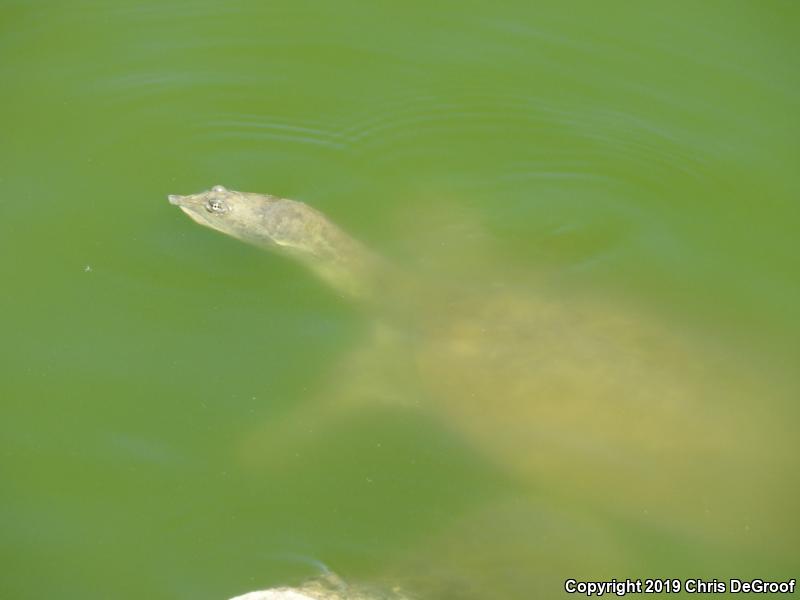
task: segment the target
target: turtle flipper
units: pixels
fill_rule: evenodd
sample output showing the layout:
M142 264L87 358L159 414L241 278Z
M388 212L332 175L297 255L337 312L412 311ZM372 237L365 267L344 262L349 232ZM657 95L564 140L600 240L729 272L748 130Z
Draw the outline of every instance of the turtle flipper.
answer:
M424 393L417 384L416 368L402 335L382 323L376 323L366 342L328 375L316 397L305 401L286 413L264 422L244 435L236 450L242 462L249 466L283 468L297 463L307 449L317 446L321 439L352 427L352 423L405 408L414 410L424 405Z

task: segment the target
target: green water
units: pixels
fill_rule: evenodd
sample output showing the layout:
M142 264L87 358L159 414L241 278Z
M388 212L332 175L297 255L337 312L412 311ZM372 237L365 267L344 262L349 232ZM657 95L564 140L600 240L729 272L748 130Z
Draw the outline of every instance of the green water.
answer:
M251 590L300 581L327 566L351 581L415 581L422 597L467 598L470 580L505 591L495 597L558 597L565 577L795 577L800 565L796 456L800 299L798 280L799 9L790 2L443 3L179 2L6 2L0 3L0 276L0 533L0 595L4 598L224 599ZM342 384L336 366L364 345L371 317L293 263L201 229L167 203L166 195L198 192L218 184L305 200L393 260L488 285L512 274L547 271L575 293L605 292L716 345L751 368L757 382L736 409L784 425L735 449L756 458L741 476L764 475L764 505L748 505L753 521L731 524L731 544L695 546L691 531L626 517L647 508L563 492L559 479L516 481L465 432L422 410L389 407L360 413L282 453L293 459L276 468L242 457L247 438ZM723 462L727 483L738 482L736 461ZM739 506L733 484L716 501ZM693 496L685 490L675 495L686 508ZM686 362L705 362L700 351Z

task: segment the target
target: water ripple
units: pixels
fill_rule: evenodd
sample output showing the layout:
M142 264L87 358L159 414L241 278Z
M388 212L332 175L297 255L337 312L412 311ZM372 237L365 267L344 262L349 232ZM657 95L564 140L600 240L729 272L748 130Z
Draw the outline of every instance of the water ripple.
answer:
M395 158L397 152L403 152L407 141L425 141L425 148L440 143L445 145L466 135L475 143L490 140L500 143L505 139L513 143L517 151L536 154L542 152L543 136L557 143L548 145L553 153L556 146L593 161L609 156L642 166L641 174L653 168L674 170L693 178L700 178L705 161L697 147L703 147L691 135L637 113L594 106L567 106L524 95L463 94L456 100L425 96L389 100L341 130L342 134L355 149L364 152L373 152L378 149L389 158ZM516 143L526 138L532 142L528 145Z
M349 140L343 135L325 127L323 123L313 122L284 121L274 117L253 115L227 115L220 118L206 121L198 129L204 129L207 136L219 138L262 141L266 140L283 141L322 146L339 150L346 148Z

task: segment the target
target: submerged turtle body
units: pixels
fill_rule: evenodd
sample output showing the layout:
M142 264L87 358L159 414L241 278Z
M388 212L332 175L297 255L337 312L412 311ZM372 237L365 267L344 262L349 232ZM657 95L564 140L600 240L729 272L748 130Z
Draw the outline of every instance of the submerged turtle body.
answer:
M557 503L588 499L602 519L622 521L653 531L668 529L672 534L715 548L744 547L754 531L777 547L788 543L780 510L770 510L780 498L781 472L794 454L780 442L789 438L769 412L752 405L759 384L716 355L711 347L618 303L559 293L535 293L523 285L482 287L476 280L460 285L423 282L386 264L308 205L272 196L237 192L220 187L192 196L170 196L170 200L197 222L247 242L281 251L300 261L342 293L377 308L373 338L340 366L331 393L251 438L250 453L273 458L282 448L288 452L325 427L332 427L364 404L403 403L430 411L524 486L546 491Z

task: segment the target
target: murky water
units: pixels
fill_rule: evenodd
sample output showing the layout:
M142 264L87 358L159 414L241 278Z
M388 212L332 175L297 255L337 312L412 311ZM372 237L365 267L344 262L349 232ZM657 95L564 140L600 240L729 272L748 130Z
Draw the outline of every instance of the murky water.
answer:
M800 292L797 280L798 180L798 9L790 3L590 3L423 4L200 2L6 2L0 5L0 180L5 192L0 203L0 463L1 597L224 599L254 589L297 582L328 567L351 581L400 582L424 598L556 597L565 578L794 577L798 570L797 378ZM421 283L424 294L398 292L401 318L353 303L290 261L199 228L166 202L166 194L198 192L215 184L306 200ZM350 411L342 397L376 398Z

